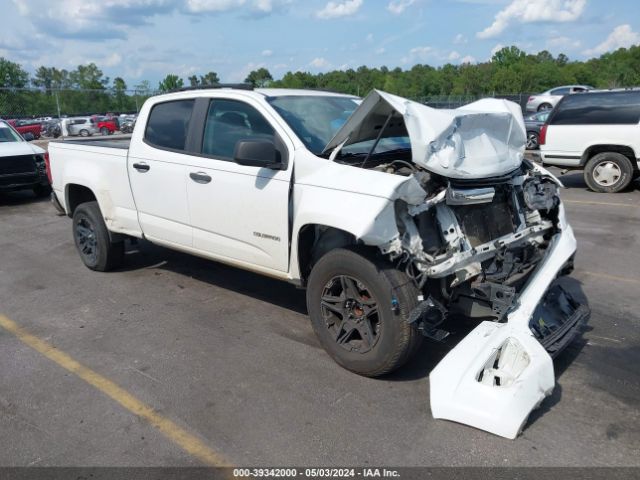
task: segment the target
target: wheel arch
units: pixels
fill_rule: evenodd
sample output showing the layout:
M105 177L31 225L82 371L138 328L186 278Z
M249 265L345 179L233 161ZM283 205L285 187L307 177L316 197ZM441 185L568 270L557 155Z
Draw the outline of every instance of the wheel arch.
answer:
M298 273L299 279L301 286L306 286L309 275L316 262L326 254L331 251L339 248L352 247L357 247L363 252L367 252L374 256L380 252L377 247L365 244L356 234L340 228L333 226L314 223L307 223L300 228L297 233L296 251L294 253L293 257L297 263Z
M97 201L97 197L90 188L83 185L71 183L66 185L65 190L65 203L68 217L72 217L76 208L82 203L93 201Z
M638 164L637 155L633 148L629 145L609 144L594 144L585 149L581 159L581 165L585 166L588 161L596 155L601 153L612 152L622 154L630 160L633 166L634 170L638 170Z

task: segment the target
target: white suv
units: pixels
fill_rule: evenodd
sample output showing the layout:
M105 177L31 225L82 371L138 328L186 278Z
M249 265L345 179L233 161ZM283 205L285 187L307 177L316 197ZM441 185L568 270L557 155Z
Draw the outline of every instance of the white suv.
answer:
M526 105L526 111L539 111L551 109L566 95L577 93L582 93L587 92L593 89L593 87L584 85L571 85L567 86L563 86L554 88L537 95L530 96Z
M614 193L623 190L639 175L640 139L640 90L622 90L620 91L600 91L564 97L551 114L540 132L540 145L542 160L545 165L561 166L570 169L584 169L585 181L590 189L597 192Z

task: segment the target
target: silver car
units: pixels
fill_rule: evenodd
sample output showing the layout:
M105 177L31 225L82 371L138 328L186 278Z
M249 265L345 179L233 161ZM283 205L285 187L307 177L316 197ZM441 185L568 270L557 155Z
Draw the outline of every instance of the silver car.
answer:
M586 92L593 89L593 87L584 85L568 85L554 88L537 95L530 96L527 102L526 110L534 112L553 108L562 99L564 95L578 93Z
M90 136L98 133L98 130L94 123L92 119L88 117L81 117L77 118L73 118L68 120L67 127L69 135L76 136Z

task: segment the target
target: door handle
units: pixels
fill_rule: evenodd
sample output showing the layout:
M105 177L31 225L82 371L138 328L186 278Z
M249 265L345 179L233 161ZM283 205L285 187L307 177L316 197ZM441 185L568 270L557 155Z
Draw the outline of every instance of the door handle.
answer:
M139 172L146 172L150 170L150 166L147 164L143 162L139 162L141 163L135 163L133 164L133 168L137 170Z
M193 172L189 174L190 178L197 183L204 184L210 183L212 179L212 177L203 172Z

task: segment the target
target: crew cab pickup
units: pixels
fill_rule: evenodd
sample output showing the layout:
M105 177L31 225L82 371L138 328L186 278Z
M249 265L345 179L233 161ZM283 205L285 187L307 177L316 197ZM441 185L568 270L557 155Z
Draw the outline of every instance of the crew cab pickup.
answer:
M431 410L435 418L452 419L514 439L530 413L554 387L553 357L571 340L590 313L554 280L571 271L576 242L558 194L560 182L543 168L523 160L526 133L519 106L502 100L485 99L456 110L438 110L377 90L363 100L347 95L299 90L221 88L185 91L153 97L145 102L129 142L86 140L49 143L55 204L73 220L74 241L84 265L95 270L111 270L123 262L124 240L132 236L304 286L312 325L324 349L339 364L361 375L376 376L393 371L415 354L424 336L441 342L449 335L449 313L462 313L484 320L441 361L430 375Z
M563 167L567 170L583 169L585 182L592 191L604 193L617 193L627 188L634 179L640 177L640 89L611 91L594 91L564 97L551 113L540 131L539 140L543 164Z

